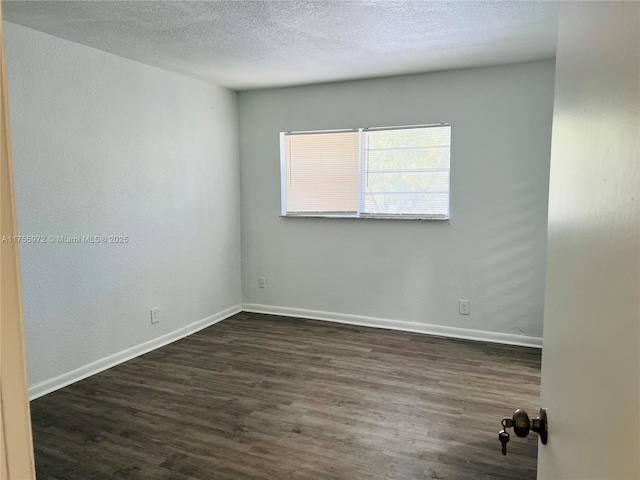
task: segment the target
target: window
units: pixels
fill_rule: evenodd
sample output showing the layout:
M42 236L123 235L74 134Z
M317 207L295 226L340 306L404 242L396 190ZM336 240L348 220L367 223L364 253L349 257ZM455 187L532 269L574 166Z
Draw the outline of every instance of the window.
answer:
M342 130L281 133L281 172L282 216L316 216L373 218L449 219L450 138L451 128L449 124L429 125Z

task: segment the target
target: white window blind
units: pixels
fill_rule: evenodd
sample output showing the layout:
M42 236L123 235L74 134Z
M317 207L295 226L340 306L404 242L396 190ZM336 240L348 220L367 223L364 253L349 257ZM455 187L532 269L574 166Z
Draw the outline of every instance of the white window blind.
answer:
M290 134L285 136L286 175L283 181L286 191L286 214L303 214L352 215L357 214L359 199L358 187L359 179L359 131L347 132L311 133Z
M363 133L364 137L364 172L362 192L363 198L362 216L407 216L433 218L448 218L449 206L450 125L413 128L383 129L365 129Z
M282 214L288 216L342 216L347 217L449 219L450 138L451 128L449 124L432 125L376 128L366 128L350 131L297 132L281 133Z

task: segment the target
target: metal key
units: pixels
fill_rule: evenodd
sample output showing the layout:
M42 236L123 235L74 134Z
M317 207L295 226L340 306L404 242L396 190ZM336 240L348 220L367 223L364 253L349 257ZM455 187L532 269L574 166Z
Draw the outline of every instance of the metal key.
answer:
M501 441L502 447L502 454L505 455L507 454L507 442L509 441L510 437L509 433L504 430L503 430L499 432L499 440Z

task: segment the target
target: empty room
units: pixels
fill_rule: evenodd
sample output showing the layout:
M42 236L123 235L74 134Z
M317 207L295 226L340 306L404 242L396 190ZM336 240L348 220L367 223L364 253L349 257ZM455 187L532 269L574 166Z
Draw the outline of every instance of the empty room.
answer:
M640 479L640 2L318 0L276 1L5 1L1 2L2 162L1 479L45 479Z

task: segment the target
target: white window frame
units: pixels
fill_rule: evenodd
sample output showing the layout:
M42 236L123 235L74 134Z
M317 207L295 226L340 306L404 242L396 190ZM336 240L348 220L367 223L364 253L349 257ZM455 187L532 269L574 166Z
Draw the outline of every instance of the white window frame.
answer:
M370 219L415 220L440 221L449 221L451 217L450 211L451 189L451 153L449 157L449 168L443 168L442 171L448 171L447 198L446 215L402 214L371 214L363 213L365 198L364 186L365 160L364 132L438 127L451 127L451 123L436 123L434 124L425 124L362 128L280 132L281 206L281 217L290 218L335 218ZM358 200L358 208L356 214L298 213L287 213L286 193L287 187L286 182L287 160L286 162L285 139L286 135L295 134L330 133L352 132L359 131L360 140L359 157ZM451 149L451 140L449 146Z

